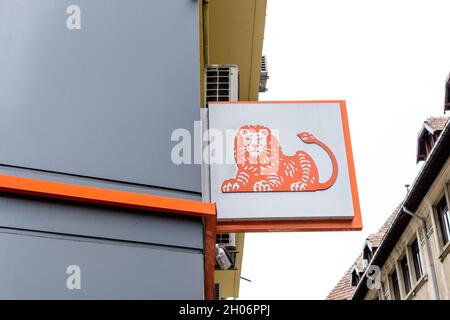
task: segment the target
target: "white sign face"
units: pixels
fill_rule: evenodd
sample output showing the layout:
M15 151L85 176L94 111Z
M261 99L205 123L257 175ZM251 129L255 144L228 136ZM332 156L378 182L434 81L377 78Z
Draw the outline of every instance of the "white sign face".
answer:
M210 173L211 201L216 203L219 221L298 220L351 220L359 210L359 206L349 133L344 102L250 102L209 103Z

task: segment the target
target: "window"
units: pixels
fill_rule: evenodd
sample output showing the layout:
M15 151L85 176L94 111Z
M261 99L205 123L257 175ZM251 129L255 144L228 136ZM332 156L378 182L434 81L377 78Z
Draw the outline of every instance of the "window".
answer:
M439 223L442 234L443 243L444 245L448 243L450 239L450 216L448 208L445 197L445 195L439 202L436 207L438 218Z
M381 285L381 294L382 300L389 300L390 298L390 294L387 284L384 282L382 282Z
M406 255L405 256L400 262L403 280L406 294L410 292L411 288L411 282L410 278L408 261Z
M431 135L427 135L427 137L425 139L425 148L427 156L431 153L431 149L432 150L434 145L433 136Z
M363 260L366 260L367 262L367 264L369 264L373 257L373 249L369 241L367 240L363 250Z
M416 239L411 245L411 251L415 274L416 279L415 280L417 281L422 277L423 273L423 269L422 264L419 247L418 240Z
M353 271L352 270L351 279L351 286L357 286L359 283L360 279L360 275L357 269L355 267Z
M445 111L446 111L450 110L450 74L447 79L446 85L445 102Z
M398 278L396 270L394 270L394 271L391 275L391 280L394 298L394 300L401 300L401 297L399 285Z
M367 259L369 262L370 264L370 260L371 261L373 257L373 253L372 250L369 250L367 255Z

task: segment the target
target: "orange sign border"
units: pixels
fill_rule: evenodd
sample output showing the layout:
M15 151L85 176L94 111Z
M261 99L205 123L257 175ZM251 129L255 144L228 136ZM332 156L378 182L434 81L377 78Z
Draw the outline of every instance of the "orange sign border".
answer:
M204 219L204 294L206 300L213 300L214 282L215 258L216 228L216 206L212 203L143 194L131 192L99 188L92 187L75 184L64 183L6 175L0 175L0 192L22 195L37 197L47 199L54 199L112 207L116 207L146 211L155 211L162 213L199 217Z
M345 100L304 100L300 101L245 101L223 102L215 102L210 104L256 104L260 105L273 104L279 104L332 103L339 103L340 107L346 151L348 171L349 173L354 215L352 219L345 220L341 219L324 219L292 220L256 220L234 221L217 221L217 232L226 233L257 232L277 232L312 231L357 231L362 230L363 226L358 192L350 134L346 104Z

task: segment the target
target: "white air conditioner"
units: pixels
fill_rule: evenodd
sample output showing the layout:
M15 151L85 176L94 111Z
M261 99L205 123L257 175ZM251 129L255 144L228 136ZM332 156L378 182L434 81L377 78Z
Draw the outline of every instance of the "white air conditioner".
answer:
M216 245L216 261L221 270L227 270L231 268L232 267L232 263L226 252L226 250L218 245Z
M236 247L236 234L232 233L218 233L216 236L216 244L220 245L221 246L229 246Z
M239 101L239 76L238 67L235 65L207 65L205 71L205 84L206 90L205 94L206 102L235 101Z

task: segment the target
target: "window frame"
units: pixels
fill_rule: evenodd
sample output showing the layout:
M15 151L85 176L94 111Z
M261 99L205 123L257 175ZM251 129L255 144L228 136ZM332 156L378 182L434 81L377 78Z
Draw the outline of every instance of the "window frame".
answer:
M389 276L390 285L392 289L391 298L391 300L401 300L402 298L400 287L400 284L396 268L394 266L394 269ZM394 276L395 274L395 278L394 280Z
M409 248L411 256L412 264L412 268L414 275L415 281L416 283L421 279L424 274L423 260L422 258L420 245L418 237L410 244ZM415 249L416 247L417 251Z
M354 266L351 273L351 278L350 285L353 287L358 285L361 280L361 276L359 271L358 271L357 267Z
M437 222L439 227L440 238L442 247L446 246L450 241L450 213L447 198L445 192L442 196L437 199L439 199L436 203L434 207L434 210L437 218ZM440 207L441 203L444 203L443 211ZM443 218L444 214L446 216L444 221ZM442 213L446 210L446 213Z
M444 111L450 110L450 73L447 79L445 94L445 98Z
M409 295L408 294L412 289L412 280L410 274L410 264L407 255L405 254L399 261L403 283L405 295Z
M390 300L390 290L389 279L385 280L387 281L382 281L381 283L380 292L381 300Z
M370 244L370 243L366 242L363 251L363 260L367 260L367 261L369 265L374 255L373 248Z

